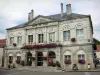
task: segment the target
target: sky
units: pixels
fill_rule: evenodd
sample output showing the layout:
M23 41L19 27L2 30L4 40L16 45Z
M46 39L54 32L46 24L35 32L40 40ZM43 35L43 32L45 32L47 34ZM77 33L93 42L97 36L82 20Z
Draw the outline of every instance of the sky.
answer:
M66 12L66 4L69 4L70 3L72 7L72 12L75 13L83 14L87 15L91 15L93 26L94 31L92 32L94 32L93 37L99 40L100 40L100 34L99 36L100 28L100 15L99 17L100 11L100 0L0 0L0 39L4 39L6 36L6 31L7 33L6 29L20 24L28 21L28 14L33 8L34 12L34 17L38 15L50 15L60 13L61 11L60 3L63 3L64 12Z

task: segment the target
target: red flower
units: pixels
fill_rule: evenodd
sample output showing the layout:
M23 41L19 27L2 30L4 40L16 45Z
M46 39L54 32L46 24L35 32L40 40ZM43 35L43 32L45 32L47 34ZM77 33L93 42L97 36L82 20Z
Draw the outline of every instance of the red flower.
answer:
M85 60L79 60L77 61L81 64L85 64Z

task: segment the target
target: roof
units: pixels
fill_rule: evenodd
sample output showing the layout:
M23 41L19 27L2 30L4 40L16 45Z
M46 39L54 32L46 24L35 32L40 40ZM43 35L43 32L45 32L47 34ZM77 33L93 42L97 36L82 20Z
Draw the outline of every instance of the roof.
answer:
M2 48L6 46L6 39L0 39L0 48Z
M63 13L63 17L61 17L61 13L59 14L50 15L46 16L40 15L37 16L32 20L28 22L26 22L22 24L9 28L6 30L12 29L21 28L28 25L28 23L32 22L33 21L39 17L41 16L42 17L54 20L54 21L58 21L69 20L75 19L88 17L90 15L84 15L80 14L72 13L69 15L68 15L65 13Z
M97 51L100 51L100 45L95 46L97 47Z

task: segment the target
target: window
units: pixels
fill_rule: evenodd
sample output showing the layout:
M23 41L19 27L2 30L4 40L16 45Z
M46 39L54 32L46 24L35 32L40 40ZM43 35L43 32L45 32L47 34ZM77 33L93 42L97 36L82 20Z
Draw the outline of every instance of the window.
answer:
M28 43L31 44L33 43L33 35L28 35Z
M78 56L78 60L85 60L85 55L83 54L79 54Z
M17 56L17 58L16 63L19 64L20 64L21 60L21 56Z
M22 43L22 36L18 36L17 39L17 43L20 44Z
M13 63L13 56L9 56L9 63Z
M66 31L63 31L63 40L65 41L69 41L70 39L70 30Z
M83 33L83 29L76 29L76 33L77 39L83 39L84 37Z
M44 35L42 34L38 34L38 43L43 43Z
M65 60L71 60L71 55L65 55Z
M55 32L51 32L53 33L49 33L49 40L50 42L54 42L55 40Z
M10 37L10 44L13 44L14 42L14 37Z

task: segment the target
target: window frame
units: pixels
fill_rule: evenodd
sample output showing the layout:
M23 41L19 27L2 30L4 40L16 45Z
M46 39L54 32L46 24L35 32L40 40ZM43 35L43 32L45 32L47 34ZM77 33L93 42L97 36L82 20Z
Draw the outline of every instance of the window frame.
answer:
M50 32L49 35L49 42L55 42L55 32Z
M18 45L22 44L22 36L18 36L17 39L17 43Z
M43 43L44 41L44 34L38 34L38 43Z
M14 37L10 37L10 45L13 45L14 41Z
M28 35L28 44L32 44L33 42L33 35ZM31 36L31 37L30 38L30 36Z
M76 38L79 40L83 40L84 38L84 29L82 28L77 28L76 31ZM78 33L78 31L79 31L79 32ZM81 31L82 31L82 32L81 33Z
M63 32L63 41L70 41L71 39L71 35L70 30L65 30L67 31L64 31ZM65 35L64 32L65 32L66 32Z

